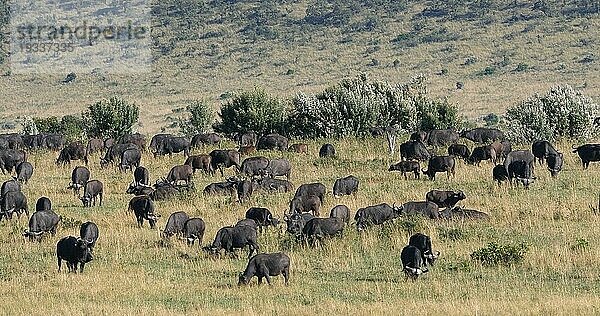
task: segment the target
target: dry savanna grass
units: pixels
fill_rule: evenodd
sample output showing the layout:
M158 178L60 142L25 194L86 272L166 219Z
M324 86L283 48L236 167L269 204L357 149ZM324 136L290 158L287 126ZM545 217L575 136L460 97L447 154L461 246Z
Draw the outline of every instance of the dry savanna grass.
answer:
M435 221L423 218L404 219L358 234L353 226L348 227L341 238L328 239L320 248L312 249L296 243L284 233L283 227L269 230L259 235L260 252L285 251L292 259L290 285L286 288L281 277L274 278L274 286L257 286L255 277L248 287L237 287L237 277L247 263L245 249L236 257L211 258L205 255L197 245L190 247L176 238L162 243L159 234L170 213L182 210L192 217L202 217L207 224L203 245L210 243L221 226L235 224L250 206L265 206L280 218L293 193L255 194L247 204L241 205L228 197L205 197L200 192L205 185L222 179L197 173L194 177L197 193L157 203L157 213L162 215L156 230L136 227L133 214L126 212L129 196L124 192L133 175L112 168L100 169L98 156L93 157L89 166L93 177L105 183L104 205L84 209L78 199L66 189L72 167L55 167L56 153L31 153L30 160L35 167L33 179L23 187L31 208L40 196L50 196L55 211L63 217L57 235L45 237L41 243L28 242L20 235L27 225L26 218L0 222L0 314L200 314L204 315L237 314L445 314L596 314L600 312L600 270L598 266L600 230L598 215L589 205L597 203L600 164L583 171L578 157L570 152L568 143L560 146L566 160L564 170L556 180L542 167L536 169L538 180L529 189L498 187L491 181L491 163L476 167L459 162L455 179L448 180L440 173L434 183L424 178L406 181L399 174L386 171L393 159L388 156L384 139L347 139L332 142L337 148L338 158L320 160L317 153L321 142L309 141L310 151L307 155L275 152L259 152L268 157L286 157L293 163L291 182L297 185L319 181L329 187L322 213L327 214L335 204L346 204L354 213L358 208L384 202L397 204L413 200L423 200L426 192L432 189L461 189L469 196L462 204L491 214L490 221ZM57 273L55 244L62 236L78 234L78 224L89 220L94 221L100 227L100 238L95 249L95 258L82 274ZM442 255L430 272L415 282L404 281L399 255L410 235L417 231L431 235L434 246ZM470 259L470 253L493 241L511 245L525 242L529 247L523 262L509 267L484 267ZM151 171L151 181L166 175L171 166L183 162L183 155L153 159L147 152L141 162ZM357 176L361 182L359 191L355 196L333 197L331 191L334 180L350 174ZM581 239L588 241L587 247L572 248ZM208 152L213 148L204 148L195 152Z

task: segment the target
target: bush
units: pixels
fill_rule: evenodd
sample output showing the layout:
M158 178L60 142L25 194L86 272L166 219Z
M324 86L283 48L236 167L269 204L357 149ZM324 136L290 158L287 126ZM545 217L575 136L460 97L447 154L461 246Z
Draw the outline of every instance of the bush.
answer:
M214 122L215 117L212 108L204 102L196 100L189 104L186 108L189 113L189 116L182 119L180 119L179 126L181 131L183 135L192 136L201 133L206 133L210 131Z
M494 242L487 244L487 247L482 248L472 253L471 258L480 262L486 266L496 266L500 265L509 266L522 262L528 249L527 245L523 243L516 245L500 245Z
M58 133L64 135L68 141L82 140L85 138L84 125L83 119L77 116L71 115L66 115L59 119L58 117L54 116L43 118L32 118L32 121L27 121L24 125L24 134L29 134L31 135L39 133Z
M508 109L504 121L506 136L515 143L528 143L540 139L555 141L565 138L570 139L590 139L599 134L599 128L593 124L595 118L600 116L600 107L589 98L567 85L552 88L545 96L535 95Z
M287 113L285 104L278 99L270 96L263 89L255 89L252 91L244 92L235 96L222 106L220 115L221 122L215 125L215 129L219 132L228 134L235 133L243 133L253 131L259 134L278 133L284 133L285 122Z
M118 139L127 134L131 133L133 125L137 123L139 115L139 109L137 105L131 104L124 100L116 97L99 101L94 104L89 106L87 111L82 113L83 120L85 123L85 130L89 138L103 138L110 137Z
M500 119L498 115L494 113L489 113L483 117L483 121L484 121L486 126L495 126L499 123Z

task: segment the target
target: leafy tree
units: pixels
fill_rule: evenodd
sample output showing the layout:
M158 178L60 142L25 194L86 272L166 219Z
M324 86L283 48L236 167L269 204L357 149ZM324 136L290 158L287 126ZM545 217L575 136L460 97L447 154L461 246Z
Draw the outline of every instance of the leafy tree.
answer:
M83 111L82 115L85 125L85 130L88 137L110 137L118 139L127 134L131 133L133 125L137 123L139 115L139 109L137 105L131 104L124 100L117 97L111 97L110 99L106 99L99 101L94 104L89 106L87 111Z
M215 116L212 108L203 101L195 100L190 103L186 108L189 113L188 117L181 119L179 124L181 132L186 135L191 136L201 133L206 133L210 131L215 120Z

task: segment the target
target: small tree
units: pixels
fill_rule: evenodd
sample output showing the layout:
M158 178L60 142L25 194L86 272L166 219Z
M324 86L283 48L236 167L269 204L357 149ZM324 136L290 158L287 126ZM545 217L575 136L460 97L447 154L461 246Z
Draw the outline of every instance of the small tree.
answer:
M189 116L181 119L179 123L180 129L182 133L188 136L192 136L201 133L206 133L210 131L215 120L215 116L212 108L203 101L195 100L190 103L186 108L189 113Z
M83 112L82 116L85 123L85 130L88 137L111 137L117 139L132 132L133 125L137 123L139 115L139 109L137 105L129 103L122 99L113 96L112 98L99 101L94 104L89 106L87 111Z
M24 127L24 133L30 134L45 133L58 133L64 135L67 140L72 141L84 139L84 123L82 118L74 115L66 115L59 119L58 117L54 116L43 118L32 118L32 124L28 123L26 130Z

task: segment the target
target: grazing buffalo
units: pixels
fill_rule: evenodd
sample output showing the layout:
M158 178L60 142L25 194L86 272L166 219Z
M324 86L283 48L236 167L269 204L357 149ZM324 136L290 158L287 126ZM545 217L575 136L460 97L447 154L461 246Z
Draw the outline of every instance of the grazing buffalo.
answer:
M210 153L211 161L211 165L213 170L219 169L223 177L223 168L228 168L234 166L239 173L240 167L240 155L237 151L233 150L214 150Z
M189 156L186 160L184 164L192 167L193 172L194 174L196 170L200 169L206 173L212 175L214 174L214 169L212 168L211 161L211 157L208 155L203 154L201 155Z
M589 166L590 162L595 162L600 161L600 144L586 144L581 146L577 147L572 146L573 152L578 154L582 162L583 168L585 171Z
M16 166L25 161L27 161L26 153L24 151L13 149L5 149L0 151L0 171L4 174L8 173L12 173Z
M85 240L71 236L68 236L58 240L56 253L58 262L58 272L60 272L62 260L67 262L68 271L76 273L78 264L80 265L80 273L83 272L85 264L93 260L92 252L89 247L89 243Z
M196 239L199 241L199 245L202 245L202 242L205 230L205 222L200 218L189 218L184 224L183 235L187 242L188 246L193 246Z
M236 182L232 181L226 181L224 182L212 183L208 185L203 189L203 193L206 195L232 195L237 192Z
M457 143L459 139L459 134L455 131L451 129L435 129L428 132L427 142L429 146L438 147L442 147L447 146L451 144Z
M86 167L80 166L78 166L73 169L71 176L71 182L67 188L65 189L72 189L75 196L76 195L80 195L80 189L83 188L88 181L90 177L90 172Z
M21 214L24 213L29 216L27 200L26 196L20 191L10 191L2 196L0 203L0 220L3 215L8 219L12 219L12 214L15 213L17 214L18 218L20 218Z
M2 140L2 142L6 144L5 148L11 149L15 149L15 150L24 148L25 146L23 139L21 135L16 133L12 133L10 134L0 134L0 140Z
M154 186L154 191L148 194L150 198L154 201L158 201L170 199L176 195L180 192L175 186L167 182L161 182L157 181Z
M161 133L163 134L157 134L152 137L149 147L150 152L156 152L162 147L165 140L169 138L174 137L174 135L166 133Z
M291 173L291 166L290 162L286 159L281 158L283 159L274 159L270 160L266 169L265 170L266 175L272 178L278 176L284 176L289 180Z
M503 165L498 164L492 169L493 180L498 182L498 186L500 186L503 181L507 181L509 180L509 176L507 170Z
M247 285L250 281L252 277L256 276L258 279L258 285L262 284L263 276L266 280L267 284L271 285L271 281L270 277L274 276L283 275L285 284L288 285L289 279L290 259L285 253L266 253L262 254L258 254L251 258L250 259L244 272L239 275L238 286Z
M428 133L425 131L418 131L411 134L409 140L414 141L420 141L424 143L427 142L428 137Z
M337 154L336 153L334 146L331 144L323 144L319 151L319 157L323 158L328 157L333 157Z
M357 229L360 231L365 229L373 225L380 225L388 221L396 218L401 215L401 208L389 206L388 204L384 203L378 205L361 208L357 211L354 218L356 223Z
M479 219L483 219L481 220L489 219L489 215L483 212L476 210L471 209L467 209L457 206L451 208L447 208L440 212L440 218L451 220L458 220Z
M20 192L21 190L21 186L20 182L13 178L13 179L5 181L2 185L0 189L0 197L5 195L6 193L11 192Z
M92 222L89 221L82 224L81 223L80 230L80 238L88 243L88 246L92 251L95 246L97 239L98 241L99 235L99 230L96 224Z
M547 156L552 155L557 155L559 154L551 143L545 140L541 140L533 142L532 147L532 152L534 156L538 161L540 165L543 164Z
M254 146L240 146L238 150L239 154L242 156L247 156L256 152L256 147Z
M64 147L60 152L55 164L59 165L61 164L63 165L70 164L70 161L75 160L82 160L87 166L88 162L88 157L86 152L86 148L84 146L81 142L73 142Z
M346 177L342 178L336 180L333 187L333 192L334 196L350 195L354 194L358 191L359 183L359 179L351 175Z
M253 194L256 183L252 180L244 179L246 180L241 180L236 182L235 187L236 185L236 190L238 201L238 202L243 204L249 200Z
M511 162L508 168L508 173L509 179L512 184L514 179L516 183L521 182L526 189L528 189L529 185L533 183L535 179L531 165L525 161L521 160L517 160L512 162Z
M154 191L155 193L155 189L148 185L144 184L136 184L132 182L126 191L127 194L140 195L151 195Z
M107 149L104 157L100 159L100 164L102 168L106 167L107 165L112 164L116 161L121 158L124 152L129 149L140 149L138 146L132 143L128 143L124 144L115 144L108 148Z
M460 137L468 139L476 143L480 143L480 144L484 143L493 142L498 140L502 140L504 137L504 133L496 128L473 128L475 129L468 130L461 132Z
M503 164L508 173L510 174L509 170L509 166L512 162L519 161L523 161L528 164L532 174L533 174L534 170L534 162L535 158L531 152L527 150L521 150L517 151L513 151L509 153L505 159Z
M49 233L54 236L56 234L57 226L61 218L57 214L50 210L43 211L37 211L33 213L29 220L29 230L24 232L22 236L29 237L30 241L36 240L40 241L43 234L45 233Z
M17 179L20 183L27 183L32 176L33 172L33 167L30 162L25 161L16 166Z
M164 230L163 230L161 235L166 238L170 238L171 236L176 235L182 234L184 229L184 225L189 218L189 217L186 213L182 211L178 211L171 214L168 219Z
M269 164L269 159L261 156L251 157L244 159L241 165L240 172L242 174L251 177L258 176L263 177L266 173L266 169Z
M192 147L200 147L204 145L217 145L221 143L222 139L222 138L219 134L215 133L205 133L203 134L198 134L192 137L191 144Z
M258 137L256 133L252 132L248 132L246 133L237 135L236 140L238 144L240 147L247 146L256 146L256 145L258 141Z
M248 209L245 215L245 218L254 220L257 224L260 230L262 231L262 227L266 227L271 226L275 227L279 224L279 220L273 217L272 213L267 208L257 207L253 207Z
M466 199L466 196L463 191L450 191L430 190L426 195L426 201L433 202L441 208L448 207L452 207L462 200Z
M329 217L330 218L319 218L315 217L306 223L303 229L302 234L303 238L311 244L314 245L318 242L321 242L323 238L342 234L345 224L342 219Z
M148 169L142 166L138 166L134 171L134 181L135 185L149 185L149 173Z
M461 158L461 159L466 160L471 156L471 153L469 149L466 145L460 144L451 144L448 148L448 155L449 155Z
M145 151L146 147L146 136L139 133L134 133L132 134L127 134L122 137L121 138L118 143L124 144L131 143L136 145L141 151Z
M495 164L497 160L497 153L493 146L489 145L485 146L482 146L474 148L470 157L466 161L471 164L479 166L481 161L485 160L489 160Z
M91 155L97 152L102 152L104 148L104 142L102 139L92 138L93 139L89 139L87 145L86 150L87 155Z
M428 169L422 172L427 175L431 181L435 180L435 174L438 172L447 172L447 178L450 179L450 175L455 176L455 159L451 156L435 156L430 158L428 164Z
M41 148L46 148L52 151L58 151L64 146L65 140L64 136L62 134L54 133L51 133L47 134L41 134L42 138L40 143L39 144Z
M308 153L308 145L304 143L300 143L296 144L292 144L288 149L289 152L304 153Z
M154 153L153 152L154 157L167 155L171 156L172 154L177 153L183 152L186 157L189 156L190 150L190 142L188 138L184 137L177 137L173 136L165 139L161 142Z
M221 228L217 233L212 245L206 248L205 249L213 253L219 253L221 249L224 249L226 253L232 254L235 249L241 249L247 245L249 248L248 258L251 258L254 251L258 252L259 248L257 241L257 230L251 227L244 225L238 226L229 226Z
M439 251L433 251L432 247L431 238L424 234L420 233L416 233L410 237L409 241L409 245L415 247L419 249L421 253L424 266L433 265L435 261L440 255Z
M505 159L512 150L512 146L510 142L505 140L503 141L499 142L502 146L502 150L500 154L497 150L498 159L499 158L501 158Z
M132 171L137 167L140 165L141 157L141 153L139 149L135 148L131 148L124 151L121 156L120 160L119 169L123 171L128 170Z
M404 247L401 253L401 260L406 279L410 279L415 280L422 274L428 272L428 268L424 266L423 256L420 250L416 247L409 245Z
M179 165L172 167L167 176L166 179L167 182L174 185L177 185L179 181L185 181L185 184L188 185L191 183L191 178L193 174L193 168L189 165Z
M311 183L307 184L303 184L299 186L295 193L294 197L299 197L316 196L318 197L323 205L326 188L323 184L319 183Z
M263 178L258 180L259 188L265 191L270 192L288 192L293 191L294 187L292 183L286 180L283 180L271 178L266 177L268 178Z
M42 211L50 211L52 210L52 206L51 201L49 198L43 196L43 197L38 198L37 202L36 200L35 212Z
M563 163L563 155L564 154L560 153L557 155L550 155L546 156L546 159L547 167L550 172L552 177L557 177L559 173L562 169Z
M297 214L298 213L289 215L288 214L284 215L284 220L287 225L286 231L290 234L294 236L299 237L302 233L304 227L308 221L312 220L315 216L309 213Z
M412 172L414 175L416 180L420 178L421 167L418 161L401 161L391 166L390 166L388 170L389 171L400 171L406 180L407 180L407 173Z
M239 221L238 221L235 226L241 226L245 225L253 228L258 231L259 227L256 221L252 219L243 219Z
M299 213L312 212L314 216L319 216L320 212L320 208L322 204L318 196L311 195L313 196L304 196L294 197L290 202L290 213Z
M409 160L426 161L430 159L431 155L423 142L416 140L417 141L409 141L401 144L399 148L400 154L402 160Z
M95 180L90 180L85 185L83 197L80 198L82 202L84 207L88 207L95 206L97 198L99 198L99 206L102 206L103 192L103 185L101 181Z
M256 146L258 150L275 150L284 151L288 149L288 144L289 142L287 138L278 134L269 134L261 137L258 141Z
M431 219L439 219L439 209L438 205L432 202L426 201L421 201L419 202L407 202L403 204L400 208L402 215L407 215L411 216L420 215L427 217Z
M348 224L350 219L350 210L347 206L343 205L337 205L331 209L329 217L334 218L338 218L342 220L345 224Z
M144 219L148 220L151 229L154 229L156 222L160 216L154 213L155 206L152 200L149 196L143 195L141 196L136 196L131 199L128 206L128 211L134 211L138 225L138 227L142 227Z

